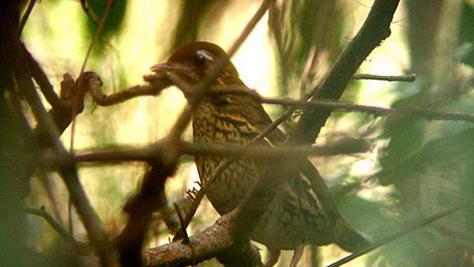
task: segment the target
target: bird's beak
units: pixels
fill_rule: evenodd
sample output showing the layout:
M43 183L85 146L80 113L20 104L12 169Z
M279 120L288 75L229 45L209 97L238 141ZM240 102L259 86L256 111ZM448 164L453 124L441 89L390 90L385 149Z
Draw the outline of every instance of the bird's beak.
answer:
M178 63L166 62L167 63L163 63L155 65L151 67L151 71L155 72L156 73L161 73L172 72L176 73L189 71L189 67L186 66Z
M155 77L160 77L161 79L165 79L170 85L176 83L169 79L168 73L169 74L170 73L183 77L189 76L188 75L194 71L187 66L179 63L171 62L165 62L167 63L163 63L152 66L150 69L155 73ZM175 84L179 87L186 97L190 96L192 92L191 92L178 84ZM191 88L190 87L189 84L187 87ZM184 79L183 82L185 82Z

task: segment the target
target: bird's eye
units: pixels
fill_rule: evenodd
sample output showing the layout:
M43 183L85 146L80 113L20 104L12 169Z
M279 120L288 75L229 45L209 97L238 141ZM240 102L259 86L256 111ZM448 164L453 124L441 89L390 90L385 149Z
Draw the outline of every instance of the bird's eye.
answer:
M214 61L214 58L210 52L205 50L198 50L196 53L195 62L196 66L201 67L205 65L206 63L207 62Z
M223 107L232 104L232 98L230 96L226 95L219 95L221 96L217 96L214 100L214 104L218 106Z

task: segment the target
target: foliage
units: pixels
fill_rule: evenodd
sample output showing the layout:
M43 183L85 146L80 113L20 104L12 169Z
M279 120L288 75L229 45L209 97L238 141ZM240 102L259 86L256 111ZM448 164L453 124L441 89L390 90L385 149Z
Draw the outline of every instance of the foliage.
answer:
M330 145L338 139L351 138L373 144L370 152L354 155L342 155L313 160L315 164L331 186L341 212L351 225L375 241L449 207L462 204L463 210L386 245L372 253L358 264L369 266L471 266L474 247L474 182L473 127L471 123L446 121L436 122L418 117L397 114L384 118L334 112L316 143ZM388 61L377 65L377 58L388 59L377 54L367 60L363 69L372 64L382 68L389 64L398 71L409 69L418 75L416 83L400 83L375 97L364 99L374 87L372 82L351 82L345 92L343 100L370 104L387 103L394 109L416 108L473 113L474 16L472 0L455 4L440 0L437 7L418 8L422 0L405 4L407 21L394 23L394 40L388 39L375 53L391 54ZM119 0L114 3L88 67L107 71L102 77L107 85L117 83L119 88L133 85L150 66L179 44L212 36L214 27L220 22L227 32L238 32L222 23L228 20L249 20L244 16L239 16L239 11L248 9L258 1L179 0L160 1L161 11L151 12L147 6L152 2ZM366 8L362 3L355 4L350 1L310 0L275 1L268 14L268 49L272 49L275 58L274 69L262 71L262 75L271 75L277 87L269 90L272 95L297 98L304 96L321 80L358 27L350 19L361 21ZM76 2L43 0L37 3L21 37L58 88L61 74L72 69L78 72L88 45L98 32L98 25L91 18L103 18L107 1L87 0L88 17ZM33 121L30 110L25 109L23 101L3 92L0 99L0 176L7 192L16 194L0 196L1 205L15 201L4 216L13 218L0 228L13 230L0 232L0 250L8 247L7 253L20 255L25 250L24 267L37 260L34 250L19 246L8 246L16 237L10 233L41 232L41 228L30 227L36 219L17 215L23 198L30 193L29 181L38 165L38 145L28 133ZM78 117L75 135L76 148L112 148L116 143L147 144L164 136L171 126L183 100L172 90L154 99L140 98L118 106L104 108L88 103L84 114ZM125 201L137 188L137 182L143 172L143 164L131 164L124 166L80 165L80 173L88 194L110 233L119 233L123 224L123 215L119 212ZM166 190L172 203L181 201L185 191L196 179L195 169L186 165L180 169L174 180L168 181ZM56 199L35 187L29 200L41 200L48 211L58 208L63 219L67 217L66 192L54 192ZM67 31L78 31L73 44L63 40L60 17L51 15L59 10L70 16L77 15L87 23L70 26ZM211 224L218 217L206 201L193 220L190 230L196 232ZM149 247L165 242L170 236L158 215L147 239ZM61 243L51 245L41 241L39 233L34 240L21 236L40 251L60 252ZM319 248L318 265L326 264L342 253L333 247ZM151 33L136 21L148 19L147 13L160 22ZM141 34L139 39L132 31L147 31L144 35L155 39L152 50L135 44L148 42ZM85 234L74 214L73 227L78 238L85 239ZM53 43L61 39L64 51L55 51ZM447 10L456 10L460 16L442 15ZM416 18L437 17L438 24ZM65 191L58 181L53 180L54 188ZM248 64L258 64L258 58L247 58ZM400 60L406 49L412 57ZM66 132L61 141L68 143L70 137ZM383 49L394 43L395 51ZM202 266L216 266L211 260ZM388 87L387 83L378 83L379 87ZM40 261L55 262L47 257ZM403 65L403 60L409 61L409 67ZM39 183L31 183L37 187L46 186ZM229 18L227 10L234 12ZM81 26L85 34L79 35Z

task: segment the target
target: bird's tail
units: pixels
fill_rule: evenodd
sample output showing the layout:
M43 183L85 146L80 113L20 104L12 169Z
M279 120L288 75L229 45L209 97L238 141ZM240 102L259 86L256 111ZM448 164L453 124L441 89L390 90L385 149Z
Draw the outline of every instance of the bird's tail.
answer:
M335 243L340 247L345 250L349 252L356 252L366 248L371 244L366 238L352 228L348 223L343 220L339 220L338 226L336 232L336 238Z

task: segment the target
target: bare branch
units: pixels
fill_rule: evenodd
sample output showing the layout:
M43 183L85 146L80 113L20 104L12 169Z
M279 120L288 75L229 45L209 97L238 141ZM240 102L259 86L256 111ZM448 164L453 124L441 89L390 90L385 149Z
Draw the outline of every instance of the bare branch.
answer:
M91 20L97 26L100 24L99 19L95 13L87 6L87 0L80 0L81 6L84 11Z
M244 94L254 97L264 104L272 104L302 108L310 108L327 109L331 110L338 109L362 112L378 116L395 115L408 115L425 117L425 118L433 120L442 120L459 121L474 122L474 114L470 113L456 112L446 112L422 109L394 109L379 107L339 102L335 100L321 99L314 100L310 102L303 100L284 99L276 98L269 98L260 96L255 90L250 90L244 86L231 85L233 86L216 86L211 88L212 90L208 94Z
M16 52L18 58L18 62L17 66L22 66L14 71L18 82L18 87L30 106L37 121L40 129L45 135L48 141L54 149L64 160L64 165L60 166L60 172L64 182L69 192L71 199L75 206L93 244L97 250L104 266L115 266L116 264L109 246L108 237L99 218L92 207L80 182L74 163L59 139L59 135L58 130L46 111L42 103L40 98L35 89L29 73L28 62L27 57L18 41Z
M120 261L122 266L142 266L142 250L147 231L152 219L152 213L157 210L166 205L163 201L164 186L167 178L173 174L176 167L176 163L170 165L164 164L160 158L156 158L150 165L149 171L145 174L139 191L131 198L127 202L124 207L124 211L128 214L128 220L124 229L118 237L116 243L119 254Z
M239 241L235 241L235 236L232 230L231 221L235 220L234 212L223 216L212 226L190 237L190 243L187 245L180 242L175 242L146 250L145 255L145 266L149 267L166 266L183 266L192 265L226 253L231 249L239 245ZM234 258L234 263L238 261L249 261L253 263L252 267L261 265L258 251L254 248L248 246L241 249L241 256Z
M22 32L31 13L36 3L36 0L30 0L30 1L26 10L22 18L21 19L18 31L18 35L21 35Z
M341 154L340 146L333 148L335 149L320 145L306 146L280 147L249 147L237 145L229 145L231 144L222 145L211 143L192 143L185 141L179 141L175 143L178 155L186 154L191 155L219 156L260 158L261 157L291 157L296 155L303 156L315 156L317 157ZM98 151L78 153L72 157L75 162L103 162L126 161L149 161L157 156L161 154L169 148L169 143L164 139L153 144L138 148L117 147L117 148ZM345 153L360 153L367 152L368 149L366 145L357 145L342 151ZM57 164L62 164L62 159L57 157L46 157L46 165Z
M183 238L183 243L185 244L189 244L190 240L186 230L187 224L186 225L180 208L179 209L179 205L176 203L174 203L174 206L176 210L176 212L180 222L180 233Z
M378 248L386 244L402 237L416 230L428 225L453 213L460 210L463 207L457 206L438 213L419 222L403 230L388 236L380 241L374 242L368 247L360 252L354 253L335 262L326 267L335 267L340 266L368 253L373 250Z
M41 209L25 208L24 210L26 213L38 216L43 218L61 237L79 251L85 251L90 249L87 245L76 240L53 218L49 213L47 213L44 207L39 208Z
M113 0L108 0L105 9L103 16L101 19L96 33L90 44L83 62L80 72L81 75L84 71L93 48L95 48L94 47L103 31L106 22L110 13L110 11L115 1ZM86 9L85 9L87 14L89 14Z
M163 82L162 77L155 74L144 75L144 80L150 82L150 84L138 85L133 86L110 95L104 95L101 91L102 81L101 83L100 78L97 74L90 82L90 93L95 103L101 106L108 106L118 104L139 96L156 96L160 94L162 90L166 88L169 84ZM402 76L385 76L369 74L356 74L352 79L372 79L394 81L413 81L416 77L414 74ZM181 79L172 73L169 73L168 76L181 90L187 92L191 90L190 85L181 80ZM216 87L212 87L214 91L218 93L221 89L223 94L225 90L230 90L224 86L218 86ZM249 94L248 90L239 90L237 86L233 93ZM41 83L40 86L41 88L46 87L52 87L46 83ZM51 104L53 101L48 100ZM46 84L43 87L41 84Z
M161 93L161 92L167 85L150 84L142 85L136 85L113 94L109 95L104 95L101 91L102 82L99 76L94 73L93 77L90 78L89 83L89 92L93 98L94 102L101 106L108 106L120 103L138 96L155 96Z
M364 79L365 80L371 80L390 81L411 82L415 81L416 75L417 74L399 75L383 75L367 74L359 73L361 74L356 74L351 78L353 79L360 80Z
M46 74L37 61L36 61L23 44L21 44L23 50L27 58L32 75L36 82L39 86L43 95L50 105L54 108L60 110L65 109L64 105L61 100L55 92L53 87Z
M352 76L372 50L390 35L390 25L395 11L399 3L399 0L375 0L375 1L362 27L352 41L347 45L326 77L313 91L313 101L318 98L333 99L339 99ZM318 108L312 109L306 109L303 113L297 127L290 137L290 143L311 143L315 140L332 111Z
M280 99L262 98L260 102L268 104L277 104L286 106L301 107L301 108L308 107L312 107L320 109L327 109L332 110L337 109L341 109L349 111L357 111L379 116L384 115L384 116L393 114L400 115L405 115L418 116L433 120L463 121L470 122L474 122L474 114L470 113L456 112L444 112L431 110L417 109L394 109L379 107L346 103L341 103L336 101L321 99L309 102L300 100Z

